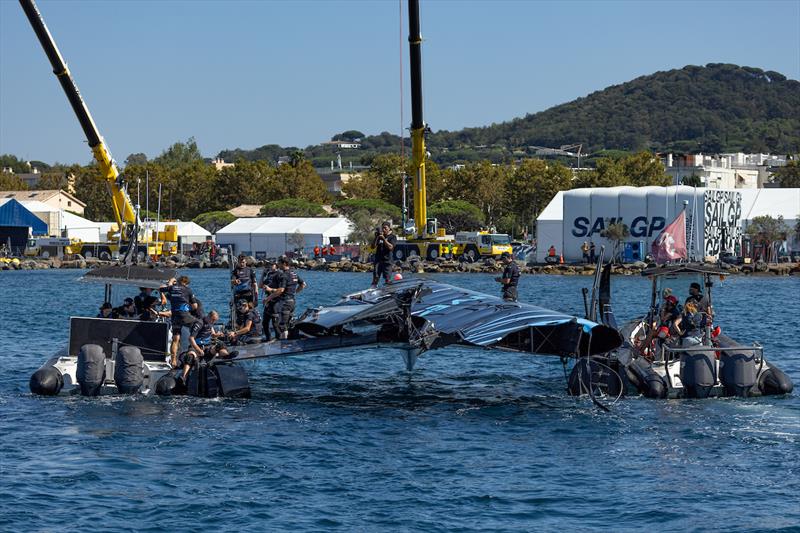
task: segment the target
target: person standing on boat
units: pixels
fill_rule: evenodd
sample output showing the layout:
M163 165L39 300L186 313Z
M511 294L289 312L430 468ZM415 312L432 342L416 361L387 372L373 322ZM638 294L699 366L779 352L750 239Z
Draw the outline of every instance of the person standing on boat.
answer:
M306 283L293 271L290 268L290 260L284 256L279 259L280 270L275 280L276 289L270 293L265 302L265 305L272 301L275 301L274 313L278 315L278 321L279 339L287 339L289 326L292 319L295 306L295 295L300 292L306 287Z
M494 279L502 284L502 294L503 300L507 301L516 302L518 295L517 287L520 274L518 266L509 252L503 252L500 259L505 266L502 276Z
M253 292L255 289L254 284L255 274L251 268L247 266L246 258L243 254L238 257L238 265L231 273L231 284L233 287L235 300L244 299L248 301L254 301Z
M595 245L593 241L589 241L589 262L591 263L595 263L596 261L596 249Z
M189 288L190 280L188 276L181 276L177 279L171 279L168 286L162 289L166 294L170 304L171 311L171 323L173 336L170 351L171 359L171 363L173 367L177 366L177 353L180 342L181 334L183 326L191 327L194 323L196 319L191 312L197 306L195 297L192 290Z
M270 327L272 327L276 339L280 337L279 330L279 318L276 312L276 303L275 299L270 300L268 296L278 288L278 283L281 273L278 268L277 262L271 262L269 266L265 267L261 280L261 286L264 290L264 305L262 319L262 329L265 337L265 341L271 341L271 336ZM314 252L318 254L318 247Z
M373 245L374 250L375 248L373 263L373 275L371 288L377 288L378 282L382 276L385 284L391 284L390 273L391 275L391 258L397 239L393 233L389 222L384 222L380 230L376 230Z

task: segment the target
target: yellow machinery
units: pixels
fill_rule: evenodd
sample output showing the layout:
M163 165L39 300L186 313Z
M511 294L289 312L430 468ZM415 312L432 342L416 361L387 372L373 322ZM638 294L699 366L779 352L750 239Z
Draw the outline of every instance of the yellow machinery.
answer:
M491 233L488 231L465 231L463 232L457 232L455 236L455 242L452 247L452 255L457 256L464 255L468 260L473 261L483 257L489 257L498 258L503 252L513 253L510 236L506 234Z
M159 256L163 254L166 243L160 242L158 236L143 231L137 212L128 195L122 176L91 115L38 9L33 0L19 0L26 15L53 68L55 74L70 103L87 138L88 143L111 195L113 212L119 233L109 237L109 243L86 244L84 248L104 249L102 253L120 252L120 243L125 251L125 262L131 262L136 255ZM173 226L176 240L177 242L177 227ZM168 225L166 233L172 234ZM141 249L139 243L144 245Z

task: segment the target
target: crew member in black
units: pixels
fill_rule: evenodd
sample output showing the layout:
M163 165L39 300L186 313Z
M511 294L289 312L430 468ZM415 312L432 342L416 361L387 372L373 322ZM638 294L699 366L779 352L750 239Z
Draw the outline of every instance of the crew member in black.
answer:
M170 308L172 331L173 335L170 352L171 354L171 364L177 367L177 350L180 344L181 331L184 326L190 327L196 320L191 311L197 307L196 299L192 291L189 287L190 279L186 276L182 276L177 279L171 279L166 287L162 287L161 291L165 293L170 303Z
M253 303L241 298L237 303L235 325L235 329L228 334L228 338L231 343L238 344L249 344L261 341L261 318L257 310L253 309Z
M255 273L251 268L247 266L245 255L240 255L238 259L238 264L231 274L231 284L233 287L235 300L244 299L248 301L254 301L254 289Z
M123 304L113 310L116 314L116 318L131 319L138 319L139 313L137 313L136 308L134 304L134 300L131 298L125 298Z
M699 312L711 317L714 314L707 297L702 292L702 288L700 283L694 282L690 284L689 295L685 301L684 306L690 302L694 302Z
M195 322L190 329L189 342L189 349L181 355L180 359L183 369L183 379L185 380L188 373L196 358L201 356L209 359L215 356L226 358L230 357L233 353L229 353L222 343L223 342L216 340L224 334L214 329L214 325L217 321L219 317L217 311L212 310L202 319Z
M295 295L300 292L306 287L306 283L293 271L290 268L290 260L284 256L279 259L280 273L276 280L276 289L268 296L267 301L275 300L275 311L279 317L279 339L288 339L288 331L289 327L295 307Z
M383 277L385 284L391 284L391 261L392 253L397 241L396 237L392 232L391 226L389 222L384 222L380 230L376 231L373 246L375 250L374 257L373 275L371 288L377 288L380 277Z
M153 290L149 288L145 287L140 287L140 293L133 299L136 310L138 314L142 314L147 307L145 304L146 299L153 296ZM156 294L158 300L160 299L160 305L166 305L166 295L160 292Z
M144 321L155 321L161 317L170 317L170 311L159 311L156 306L160 302L159 298L152 296L148 296L142 302L143 309L139 316L139 320Z
M282 273L278 268L277 262L271 262L269 266L265 267L261 280L261 286L264 290L265 294L262 321L262 329L266 341L271 341L271 335L270 327L271 325L276 339L279 338L279 319L278 315L275 311L276 301L268 299L269 295L277 289L278 280Z
M110 302L104 302L100 308L99 307L99 312L96 318L101 318L112 319L117 318L116 314L112 305Z
M518 282L520 274L518 267L512 256L509 252L502 252L501 259L505 267L502 276L494 279L502 284L502 296L504 300L509 301L516 302L518 294L517 291Z

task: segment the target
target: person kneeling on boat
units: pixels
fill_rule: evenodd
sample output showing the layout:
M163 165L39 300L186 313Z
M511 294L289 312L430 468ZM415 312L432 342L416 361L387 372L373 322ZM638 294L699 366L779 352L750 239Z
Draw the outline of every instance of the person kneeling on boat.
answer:
M238 355L238 351L229 351L222 341L217 340L204 347L192 347L183 352L179 356L179 362L182 368L182 373L180 377L180 381L185 384L191 368L197 364L199 357L207 362L213 359L229 359Z
M228 341L234 344L251 344L261 341L261 319L257 310L253 309L253 303L243 299L239 299L237 305L235 323L235 330L228 333Z

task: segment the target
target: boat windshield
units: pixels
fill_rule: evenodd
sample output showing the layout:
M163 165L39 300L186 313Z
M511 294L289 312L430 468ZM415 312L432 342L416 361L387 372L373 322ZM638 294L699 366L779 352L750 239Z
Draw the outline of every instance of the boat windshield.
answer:
M492 234L491 237L492 244L499 245L506 245L510 244L510 237L505 234Z
M704 295L707 290L705 286L704 277L703 273L687 273L682 273L661 275L657 277L655 288L657 292L656 304L660 304L663 298L664 290L669 289L672 295L678 299L679 304L683 304L689 295L689 288L692 283L699 283L702 288Z

